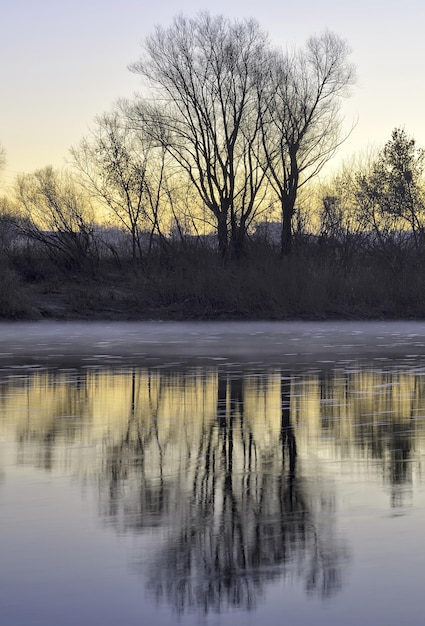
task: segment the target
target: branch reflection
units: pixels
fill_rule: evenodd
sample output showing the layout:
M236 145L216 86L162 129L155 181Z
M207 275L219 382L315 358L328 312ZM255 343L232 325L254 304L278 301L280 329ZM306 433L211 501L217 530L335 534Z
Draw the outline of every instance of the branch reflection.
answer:
M234 372L202 367L178 371L169 369L93 370L66 372L37 372L4 379L0 396L0 426L6 441L13 439L6 429L12 427L17 440L17 464L31 464L51 473L58 470L77 473L84 485L96 484L101 518L119 532L152 537L148 579L149 591L181 613L196 607L207 613L231 607L254 608L269 582L286 578L291 585L302 585L307 593L329 598L341 588L348 550L336 528L334 485L324 475L312 476L309 459L340 459L373 460L364 471L381 473L383 485L389 488L391 507L403 507L406 491L415 480L421 480L421 459L425 442L425 378L421 369L361 367L343 370ZM146 568L146 557L140 567Z
M281 375L276 371L272 377L249 378L221 375L208 379L217 391L215 417L208 418L208 409L204 414L197 429L190 414L178 422L178 430L167 435L158 429L157 416L165 413L161 404L176 380L162 376L154 398L150 396L149 423L143 417L143 409L136 418L137 406L132 399L128 425L123 440L107 451L104 479L109 475L107 514L117 516L121 509L120 525L133 530L161 525L167 529L167 538L151 563L148 587L158 600L167 600L179 614L196 607L207 613L233 607L253 609L266 583L283 576L295 577L303 581L306 592L328 597L341 588L342 572L347 560L347 550L338 540L334 528L333 501L325 484L320 491L303 480L297 459L296 435L291 420L291 385L289 376L282 380L279 405L273 392L279 388ZM146 448L156 449L156 469L150 464L146 472ZM133 498L128 498L128 486L135 480ZM186 384L184 377L176 387ZM175 469L170 471L170 460Z

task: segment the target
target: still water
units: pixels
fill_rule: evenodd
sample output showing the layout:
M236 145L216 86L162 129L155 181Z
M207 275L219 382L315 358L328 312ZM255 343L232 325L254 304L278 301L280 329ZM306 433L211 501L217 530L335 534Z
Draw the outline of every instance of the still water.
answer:
M94 324L50 323L0 324L0 625L5 626L126 625L221 624L414 625L424 624L425 515L425 323L375 323Z

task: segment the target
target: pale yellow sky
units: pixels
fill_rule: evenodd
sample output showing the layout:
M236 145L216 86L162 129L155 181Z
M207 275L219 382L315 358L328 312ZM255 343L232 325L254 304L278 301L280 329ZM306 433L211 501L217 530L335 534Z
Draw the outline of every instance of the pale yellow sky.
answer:
M3 176L3 183L11 183L18 172L35 170L48 164L61 167L69 157L69 148L78 143L87 132L95 116L109 109L117 98L129 97L141 87L140 78L128 71L127 66L138 58L143 40L158 23L167 25L178 12L193 15L203 10L235 17L255 17L277 45L302 45L309 35L319 33L327 28L346 38L353 50L352 60L357 66L358 84L344 108L347 129L356 121L356 127L334 161L334 167L344 157L385 143L395 127L401 126L416 139L418 146L425 146L425 121L423 112L425 99L423 28L425 21L425 5L422 0L378 2L361 0L348 4L335 0L305 0L302 4L268 0L259 3L251 0L216 0L213 7L204 0L183 0L177 5L171 0L72 0L15 0L11 2L0 2L0 141L7 153L7 166Z

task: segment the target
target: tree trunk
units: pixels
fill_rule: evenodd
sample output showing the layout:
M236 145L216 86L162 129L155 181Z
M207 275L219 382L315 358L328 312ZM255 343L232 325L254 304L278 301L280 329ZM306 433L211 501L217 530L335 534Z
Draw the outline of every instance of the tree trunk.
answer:
M281 256L287 256L291 253L293 240L292 223L297 195L299 178L299 173L297 159L297 153L298 147L296 144L290 152L290 167L287 173L285 188L281 199L282 215L281 251Z
M217 217L217 227L218 245L220 253L223 258L227 255L228 247L228 235L227 218L227 214L221 212Z
M236 224L232 224L231 241L231 249L233 257L237 260L239 260L245 255L246 251L246 227L244 223L240 223L238 227Z
M292 207L289 198L282 200L282 220L281 243L281 257L290 255L292 248L292 220L294 208L292 203Z

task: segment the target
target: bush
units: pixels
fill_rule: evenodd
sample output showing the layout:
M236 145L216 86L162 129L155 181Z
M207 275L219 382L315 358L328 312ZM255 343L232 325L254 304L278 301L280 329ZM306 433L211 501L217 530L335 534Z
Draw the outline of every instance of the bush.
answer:
M34 312L29 299L24 290L17 274L5 264L4 259L0 271L0 318L13 319L34 317Z

